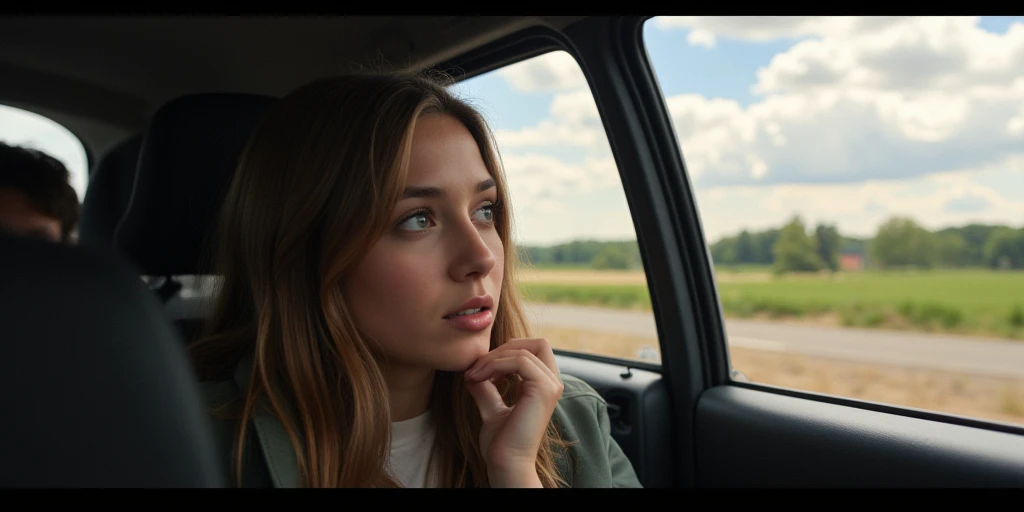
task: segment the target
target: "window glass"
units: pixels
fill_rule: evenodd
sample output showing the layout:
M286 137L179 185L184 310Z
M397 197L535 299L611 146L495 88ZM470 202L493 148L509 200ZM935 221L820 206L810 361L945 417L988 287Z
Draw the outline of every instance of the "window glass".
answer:
M565 52L556 50L456 84L458 94L480 108L494 131L509 183L516 229L514 238L528 264L521 273L522 287L528 302L528 311L538 335L547 338L555 348L620 358L660 362L656 328L634 228L619 174L591 92L577 61Z
M1024 200L1024 19L1017 17L659 17L646 21L643 40L665 97L711 249L734 368L759 383L1013 423L1024 423Z

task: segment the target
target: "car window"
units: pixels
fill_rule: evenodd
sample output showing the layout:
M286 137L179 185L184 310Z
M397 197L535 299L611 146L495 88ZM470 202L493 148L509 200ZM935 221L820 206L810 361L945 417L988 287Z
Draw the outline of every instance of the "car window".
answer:
M65 127L48 118L32 112L6 105L0 105L0 140L8 144L29 147L42 151L63 163L69 172L71 184L77 193L80 203L83 199L88 182L88 167L87 154L81 141Z
M1024 19L1017 17L655 17L644 24L644 42L668 107L709 243L726 324L732 366L752 382L1011 423L1024 423L1024 188Z
M575 58L563 51L552 51L461 82L455 86L458 94L480 108L494 131L508 181L516 226L514 238L525 265L520 275L530 317L538 335L547 338L555 348L604 356L661 363L650 298L631 217L619 173L590 88Z

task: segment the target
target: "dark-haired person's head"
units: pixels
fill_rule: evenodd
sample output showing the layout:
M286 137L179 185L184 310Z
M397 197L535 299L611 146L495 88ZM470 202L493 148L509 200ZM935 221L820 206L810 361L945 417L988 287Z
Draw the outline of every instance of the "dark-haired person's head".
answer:
M69 172L60 161L38 150L11 145L0 142L0 233L17 236L35 237L55 242L69 242L79 219L80 206L77 194L69 182Z

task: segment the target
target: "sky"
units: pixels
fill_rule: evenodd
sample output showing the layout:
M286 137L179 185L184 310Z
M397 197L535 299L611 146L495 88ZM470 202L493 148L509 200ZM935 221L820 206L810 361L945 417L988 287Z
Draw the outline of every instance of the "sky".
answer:
M884 220L894 215L910 216L929 229L978 221L1024 226L1024 17L732 17L657 17L645 23L644 42L663 90L709 242L740 231L776 227L798 214L809 224L832 222L847 236L870 236ZM635 232L612 153L586 80L574 58L559 50L457 84L458 93L482 110L495 132L509 183L518 243L542 245L577 239L633 239ZM80 195L85 193L85 154L72 134L41 117L0 105L0 140L30 144L48 151L68 166Z
M910 216L930 229L979 221L1024 226L1024 17L666 17L647 21L643 39L669 109L709 242L740 231L775 228L797 214L808 224L832 223L849 236L871 236L882 222L893 215ZM463 83L464 96L477 100L495 128L512 192L520 240L526 243L552 243L576 238L621 239L635 236L621 184L594 102L577 63L567 54L557 51Z

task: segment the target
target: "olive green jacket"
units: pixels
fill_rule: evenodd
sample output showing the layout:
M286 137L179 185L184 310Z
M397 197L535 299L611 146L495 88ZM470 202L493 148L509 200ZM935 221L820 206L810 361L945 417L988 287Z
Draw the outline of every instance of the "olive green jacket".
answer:
M561 374L565 389L552 415L564 439L571 442L569 457L558 457L559 472L573 488L641 487L632 465L610 433L610 423L605 400L591 387L579 378ZM250 424L243 460L242 487L269 487L290 488L298 486L299 474L296 458L290 441L283 426L277 418L267 413L258 413ZM205 382L200 385L208 406L212 410L240 396L251 373L252 361L251 356L242 360L234 374L234 379L217 382ZM215 441L226 478L231 474L228 470L235 462L236 421L211 414ZM237 484L233 476L226 481Z

